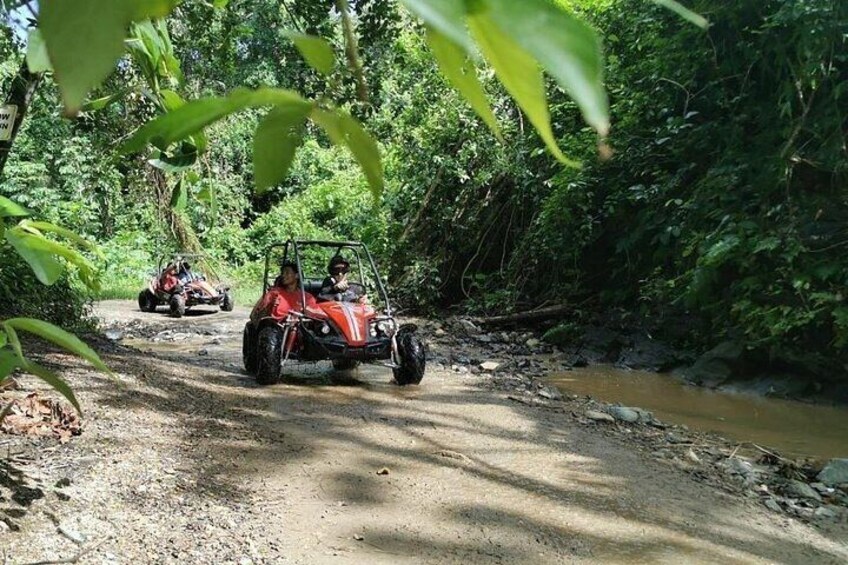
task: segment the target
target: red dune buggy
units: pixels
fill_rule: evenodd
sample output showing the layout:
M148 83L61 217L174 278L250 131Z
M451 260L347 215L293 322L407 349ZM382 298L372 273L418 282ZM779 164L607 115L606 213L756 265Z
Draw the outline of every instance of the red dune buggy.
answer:
M222 311L232 311L234 304L228 285L211 285L204 275L192 270L189 260L203 260L203 256L198 254L175 254L165 266L165 256L160 259L157 272L151 279L147 289L141 291L138 297L139 308L145 312L155 312L159 305L168 304L170 315L178 318L183 316L188 308L198 305L218 305Z
M290 240L270 246L266 253L263 294L253 310L243 332L243 363L248 373L255 374L258 384L272 384L280 381L286 362L331 360L336 370L351 370L361 362L381 364L393 369L394 381L400 385L419 384L423 377L425 368L425 348L416 333L416 327L410 324L399 326L393 315L387 294L370 252L362 242L314 241ZM328 259L336 259L346 254L350 258L351 276L346 293L326 294L326 281L317 273L326 272ZM294 283L285 283L285 268L290 269L289 277L297 277ZM280 266L280 276L270 272L272 263ZM365 292L373 292L374 304L369 303L372 298ZM312 278L304 276L305 271L312 274Z

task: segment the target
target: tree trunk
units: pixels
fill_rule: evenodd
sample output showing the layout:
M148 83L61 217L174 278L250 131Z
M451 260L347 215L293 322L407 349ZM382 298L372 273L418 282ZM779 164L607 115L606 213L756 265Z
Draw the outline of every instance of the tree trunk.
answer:
M517 325L548 320L560 317L573 311L574 305L560 304L557 305L519 313L482 318L477 320L481 325L494 326Z
M11 88L5 103L17 106L17 112L11 134L10 139L5 141L0 141L0 176L1 178L7 160L16 136L42 77L41 73L34 74L30 72L25 61L22 62L18 73L11 84Z

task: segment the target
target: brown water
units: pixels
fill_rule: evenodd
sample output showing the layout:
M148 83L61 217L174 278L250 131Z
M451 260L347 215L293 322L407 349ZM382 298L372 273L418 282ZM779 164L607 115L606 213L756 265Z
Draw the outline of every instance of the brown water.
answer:
M564 392L581 395L588 395L603 401L639 407L652 411L657 418L663 421L685 425L694 430L715 432L729 439L771 447L785 454L821 458L848 457L848 408L807 404L746 394L721 392L685 385L671 376L645 372L620 370L610 367L596 366L553 375L547 381Z

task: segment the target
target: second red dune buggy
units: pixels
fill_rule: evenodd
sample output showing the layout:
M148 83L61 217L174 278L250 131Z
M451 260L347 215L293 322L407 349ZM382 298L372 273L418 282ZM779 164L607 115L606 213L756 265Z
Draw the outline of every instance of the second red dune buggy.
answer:
M425 368L425 349L412 324L399 325L393 315L387 294L372 257L364 244L356 242L290 240L270 246L266 253L263 294L253 310L243 333L243 358L245 369L256 377L259 384L274 384L282 378L285 365L291 360L304 361L331 360L336 370L351 370L361 362L382 364L393 369L394 381L400 385L419 384L423 377ZM333 261L342 261L340 268L347 280L344 292L328 291L331 278L321 278L330 261L331 273ZM271 272L271 264L279 265L279 275Z
M139 308L145 312L155 312L159 305L168 305L170 316L181 318L189 308L199 305L217 305L223 311L233 311L234 303L229 287L221 284L213 286L203 274L192 270L190 261L205 260L202 254L174 254L167 264L164 256L160 259L158 269L150 281L147 288L139 293L138 300Z

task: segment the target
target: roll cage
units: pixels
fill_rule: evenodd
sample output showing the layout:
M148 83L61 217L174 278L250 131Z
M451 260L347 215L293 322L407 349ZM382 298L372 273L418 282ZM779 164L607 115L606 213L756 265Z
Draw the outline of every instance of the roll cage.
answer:
M356 257L361 281L366 281L364 269L363 252L369 265L380 296L385 305L385 315L392 316L392 309L386 290L371 254L363 242L351 241L300 240L290 240L272 244L266 248L265 257L265 266L263 280L263 295L268 291L272 252L276 249L283 248L283 255L281 263L291 260L296 264L300 283L301 305L302 311L306 313L306 300L305 279L302 267L301 256L301 247L314 246L326 248L334 250L331 256L339 255L345 250L350 250Z

